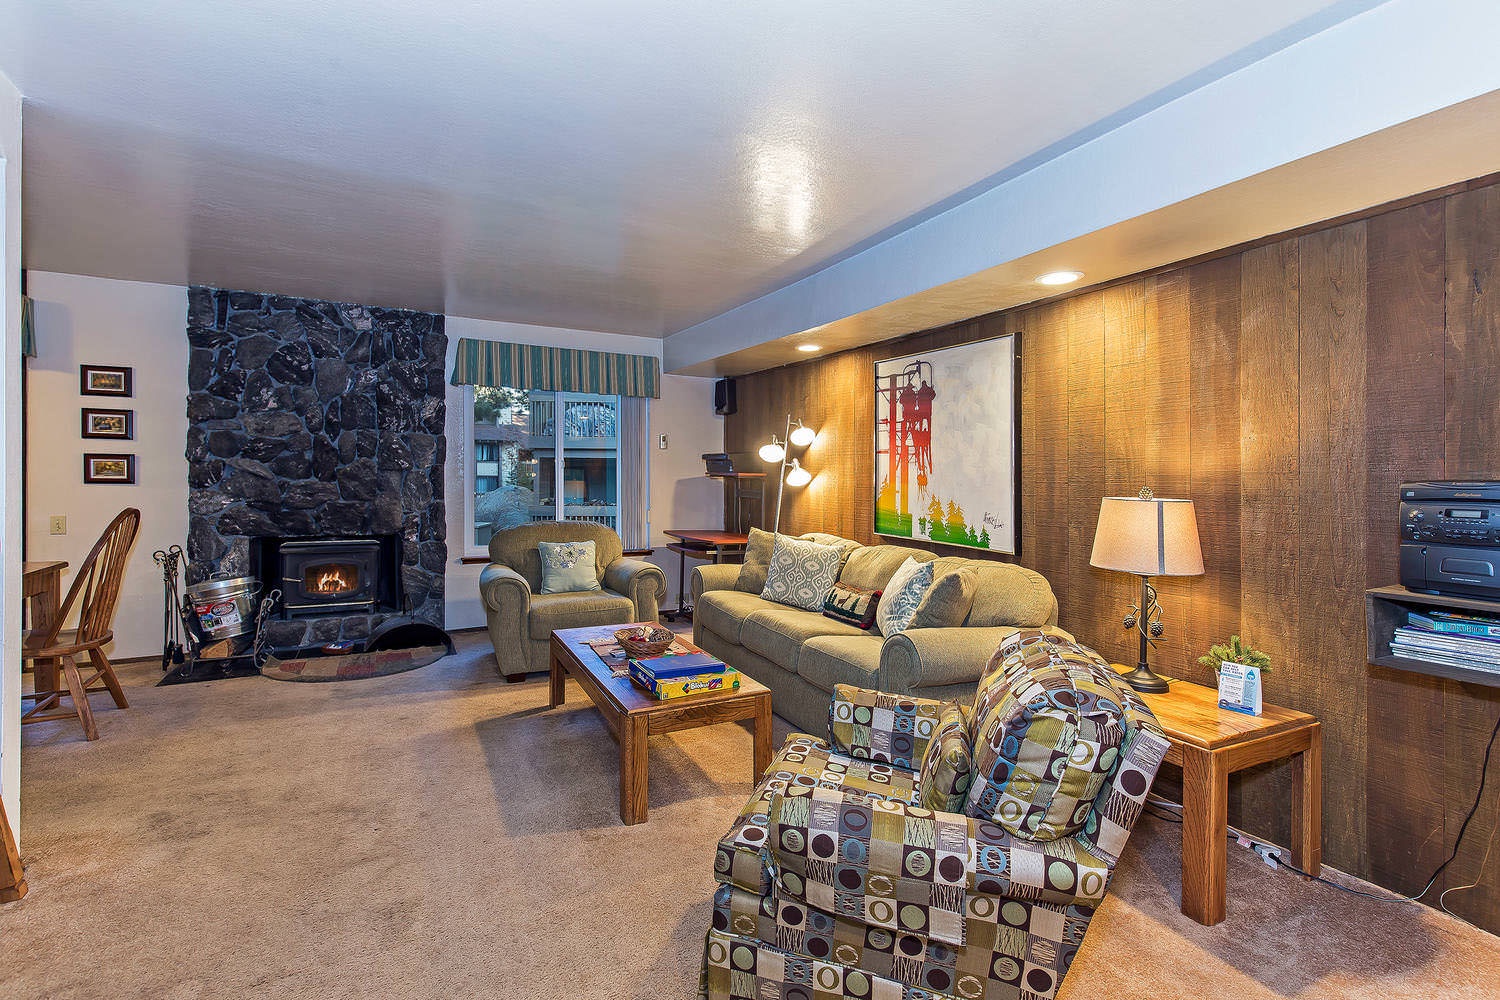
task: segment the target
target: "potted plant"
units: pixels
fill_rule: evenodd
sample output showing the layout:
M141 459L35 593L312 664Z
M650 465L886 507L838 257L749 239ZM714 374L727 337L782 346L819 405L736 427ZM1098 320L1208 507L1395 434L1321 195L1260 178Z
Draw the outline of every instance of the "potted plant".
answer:
M1199 658L1197 662L1202 666L1212 669L1217 676L1224 662L1236 663L1256 668L1263 673L1271 671L1271 660L1269 655L1252 647L1237 635L1232 635L1227 643L1212 645L1207 654Z

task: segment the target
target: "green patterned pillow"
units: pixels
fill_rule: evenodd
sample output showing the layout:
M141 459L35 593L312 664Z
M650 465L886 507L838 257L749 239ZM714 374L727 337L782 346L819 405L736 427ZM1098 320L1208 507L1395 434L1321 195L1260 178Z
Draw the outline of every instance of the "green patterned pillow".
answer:
M1002 641L976 694L973 724L975 776L964 811L970 816L994 821L1015 836L1049 842L1083 829L1099 793L1114 772L1126 736L1123 700L1104 661L1090 649L1034 629L1024 629Z
M934 579L934 566L932 562L920 563L913 558L909 558L895 571L885 589L877 611L876 624L881 634L887 637L896 635L910 627L920 606Z
M948 703L941 711L936 732L927 746L921 763L917 805L925 809L943 812L962 812L973 777L974 766L969 739L969 722L963 710L957 703Z
M602 590L597 576L595 544L593 540L562 542L538 542L542 574L541 594L553 594Z
M820 544L777 534L775 541L764 587L760 596L771 601L809 611L821 611L826 596L833 586L843 563L845 553L837 546Z

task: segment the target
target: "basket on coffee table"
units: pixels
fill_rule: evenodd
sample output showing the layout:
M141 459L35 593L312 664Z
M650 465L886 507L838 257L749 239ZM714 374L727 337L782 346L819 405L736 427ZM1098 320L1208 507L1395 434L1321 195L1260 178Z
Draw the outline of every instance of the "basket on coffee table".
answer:
M665 628L654 626L647 626L623 629L615 632L615 639L628 656L638 659L662 655L670 649L676 637L674 633Z

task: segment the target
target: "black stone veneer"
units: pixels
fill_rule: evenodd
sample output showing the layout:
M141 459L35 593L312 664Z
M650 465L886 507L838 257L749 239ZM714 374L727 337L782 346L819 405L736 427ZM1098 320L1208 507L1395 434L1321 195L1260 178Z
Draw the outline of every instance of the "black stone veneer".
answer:
M443 473L446 450L444 360L447 339L442 315L192 286L188 299L188 432L190 581L249 573L252 537L401 535L401 583L413 615L441 627L444 623L445 518ZM279 647L363 636L388 615L361 614L272 623L270 640Z

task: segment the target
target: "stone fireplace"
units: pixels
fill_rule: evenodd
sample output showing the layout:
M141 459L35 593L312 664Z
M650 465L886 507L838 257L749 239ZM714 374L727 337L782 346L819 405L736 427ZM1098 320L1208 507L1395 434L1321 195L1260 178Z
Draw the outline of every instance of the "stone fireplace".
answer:
M271 644L283 648L364 637L385 619L408 608L413 617L443 627L446 555L443 488L446 336L441 315L193 286L189 292L188 324L189 581L249 574L283 590L282 614L268 626Z

